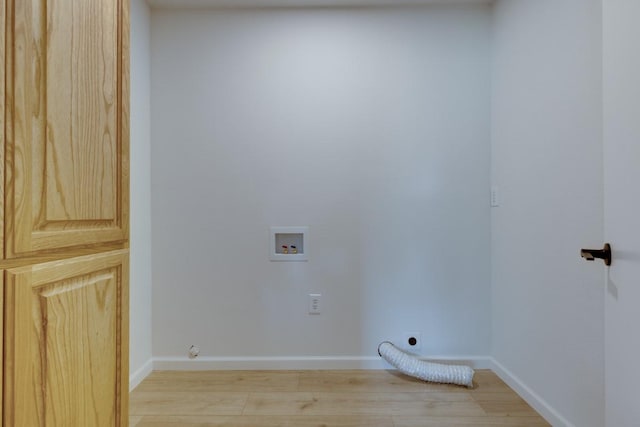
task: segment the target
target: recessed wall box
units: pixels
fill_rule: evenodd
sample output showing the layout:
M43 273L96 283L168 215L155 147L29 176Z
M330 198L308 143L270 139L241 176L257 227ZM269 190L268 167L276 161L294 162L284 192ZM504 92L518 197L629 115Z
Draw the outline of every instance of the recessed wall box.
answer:
M270 227L270 261L307 261L309 244L308 239L308 227L304 226L297 226L293 227Z

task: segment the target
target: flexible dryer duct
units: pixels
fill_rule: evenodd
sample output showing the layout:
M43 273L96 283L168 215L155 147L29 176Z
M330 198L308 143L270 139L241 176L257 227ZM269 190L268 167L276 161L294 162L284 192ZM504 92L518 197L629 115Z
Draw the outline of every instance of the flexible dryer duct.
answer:
M397 348L390 342L385 341L380 344L378 348L378 352L381 357L401 372L405 374L425 381L460 385L472 388L474 371L472 368L462 365L448 365L424 361Z

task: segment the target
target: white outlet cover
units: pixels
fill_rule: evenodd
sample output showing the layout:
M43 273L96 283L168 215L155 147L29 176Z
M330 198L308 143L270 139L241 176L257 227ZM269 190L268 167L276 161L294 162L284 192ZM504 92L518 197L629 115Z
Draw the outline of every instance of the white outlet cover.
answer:
M500 190L498 186L495 185L491 187L491 195L490 206L493 207L499 207L501 202L500 197Z
M321 294L309 294L308 297L308 313L311 314L318 315L316 314L321 314L322 304L321 306L322 298L321 300L322 296Z

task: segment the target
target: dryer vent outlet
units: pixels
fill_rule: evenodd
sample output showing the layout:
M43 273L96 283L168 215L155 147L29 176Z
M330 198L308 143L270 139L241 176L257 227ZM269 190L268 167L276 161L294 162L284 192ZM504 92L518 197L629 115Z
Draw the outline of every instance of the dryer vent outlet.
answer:
M402 343L401 347L409 351L415 352L421 350L422 346L421 333L419 332L405 332L403 335Z

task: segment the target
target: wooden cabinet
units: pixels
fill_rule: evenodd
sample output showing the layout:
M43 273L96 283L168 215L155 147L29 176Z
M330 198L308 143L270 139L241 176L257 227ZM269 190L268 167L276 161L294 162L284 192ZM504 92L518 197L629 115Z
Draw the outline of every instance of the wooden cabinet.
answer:
M128 425L128 347L129 129L129 0L0 0L0 153L0 311L0 353L2 357L0 419L3 427L123 427Z
M128 348L128 296L126 285L128 274L128 250L120 250L47 263L10 269L5 272L5 380L5 426L107 426L126 425L128 380L126 363Z
M8 259L62 248L126 240L128 236L128 35L128 10L123 0L7 0L7 38L5 60L6 93L5 162L5 255Z

